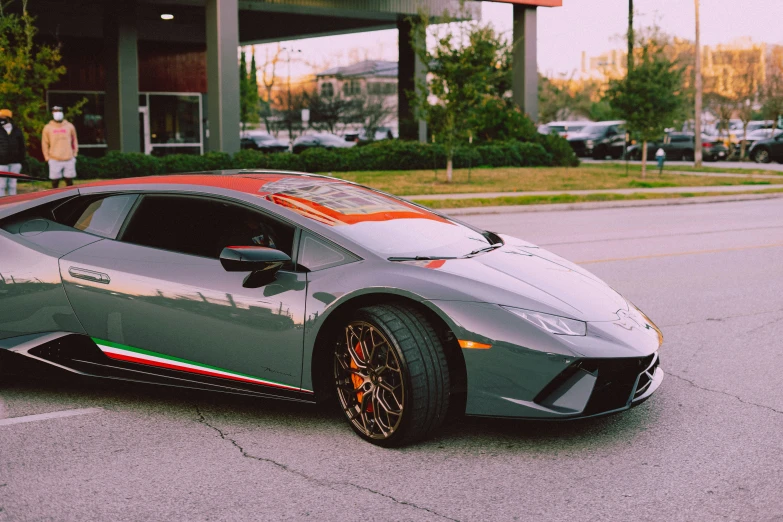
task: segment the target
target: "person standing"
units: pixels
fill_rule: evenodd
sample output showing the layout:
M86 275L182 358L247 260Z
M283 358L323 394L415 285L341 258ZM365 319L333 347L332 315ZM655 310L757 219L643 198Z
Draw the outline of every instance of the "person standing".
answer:
M25 158L26 150L24 136L20 128L13 124L13 112L7 109L2 109L0 112L0 125L7 135L9 139L8 147L9 147L7 160L8 164L7 171L18 174L21 173L23 163ZM16 186L17 181L13 179L0 180L0 195L4 195L7 189L7 195L15 195L17 191Z
M0 127L0 170L5 172L9 171L10 136ZM0 196L5 196L7 184L5 178L0 178Z
M64 118L63 108L55 105L52 109L53 120L44 127L42 137L42 149L43 155L49 166L49 177L52 182L52 188L58 188L60 179L64 178L66 186L71 186L76 175L76 158L78 154L78 143L76 131L73 125Z

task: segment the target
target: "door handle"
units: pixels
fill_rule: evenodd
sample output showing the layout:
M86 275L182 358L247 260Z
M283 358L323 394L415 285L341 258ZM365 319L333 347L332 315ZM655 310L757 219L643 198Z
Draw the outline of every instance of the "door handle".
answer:
M69 274L74 278L86 280L95 282L103 284L110 284L110 278L107 274L81 268L75 267L69 267Z

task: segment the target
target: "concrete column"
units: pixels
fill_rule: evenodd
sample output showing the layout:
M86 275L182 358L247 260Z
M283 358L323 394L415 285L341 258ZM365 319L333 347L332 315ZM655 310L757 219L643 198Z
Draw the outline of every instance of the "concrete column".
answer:
M520 5L513 5L513 69L512 88L514 100L519 107L536 123L538 119L538 81L537 58L537 8Z
M207 70L207 82L209 101L208 127L209 131L208 150L232 153L240 150L240 114L238 52L239 45L238 0L206 0Z
M136 0L125 0L120 2L105 2L104 20L106 88L104 121L106 126L108 149L126 152L141 152L139 112L139 97L137 14Z
M416 120L414 113L413 100L409 98L408 93L413 92L417 87L417 80L423 82L426 77L426 72L423 64L415 52L411 43L412 30L410 22L406 19L398 20L399 40L398 85L398 105L399 135L401 139L418 140L423 143L427 141L427 125L425 120Z

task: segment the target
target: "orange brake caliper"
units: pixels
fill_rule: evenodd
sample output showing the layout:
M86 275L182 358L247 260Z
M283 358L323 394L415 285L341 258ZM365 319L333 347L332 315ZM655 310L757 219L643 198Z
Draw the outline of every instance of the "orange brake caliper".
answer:
M352 381L356 390L360 390L363 383L363 379L354 372L351 376ZM365 359L362 348L360 342L358 342L355 347L355 350L357 354L361 359ZM359 404L361 405L363 395L363 391L357 391L357 399ZM350 364L351 368L355 370L358 369L358 365L352 359ZM372 412L372 405L367 405L367 412Z

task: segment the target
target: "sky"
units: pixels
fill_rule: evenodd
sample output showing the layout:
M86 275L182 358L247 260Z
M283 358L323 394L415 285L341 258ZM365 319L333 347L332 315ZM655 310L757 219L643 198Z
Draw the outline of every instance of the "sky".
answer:
M538 49L539 71L548 75L567 74L580 68L582 51L594 57L608 50L625 48L622 38L627 26L628 0L563 0L563 8L538 8ZM704 45L724 44L740 38L751 38L756 42L783 44L783 0L701 0L701 40ZM379 59L396 61L398 36L396 29L298 40L280 43L293 50L291 60L291 73L294 78L337 65L346 65L364 59ZM636 28L657 22L665 32L678 36L693 39L695 32L694 0L634 0ZM491 22L499 31L510 33L512 5L484 1L482 9L482 19ZM258 60L263 63L266 46L260 45L256 47ZM277 74L287 75L286 67Z

